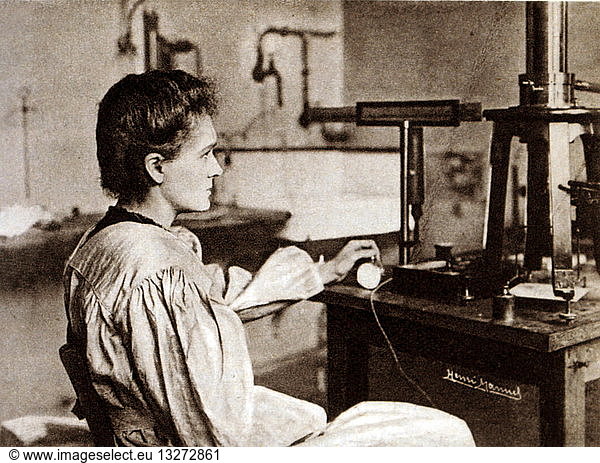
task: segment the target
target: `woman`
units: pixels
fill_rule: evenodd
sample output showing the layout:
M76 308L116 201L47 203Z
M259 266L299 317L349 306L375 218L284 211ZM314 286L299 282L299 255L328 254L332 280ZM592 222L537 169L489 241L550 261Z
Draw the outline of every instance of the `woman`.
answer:
M212 121L216 102L210 83L180 71L152 71L144 74L127 76L111 88L100 103L96 135L102 187L117 199L117 204L82 239L65 267L65 294L71 343L84 353L91 382L109 419L115 442L120 445L219 446L223 445L270 446L290 445L302 439L304 444L333 445L345 442L344 436L354 435L359 446L378 441L369 435L368 441L347 429L365 417L365 407L370 409L367 419L387 426L388 436L400 416L389 408L401 406L405 423L407 409L415 419L426 415L431 422L430 409L403 404L364 404L347 417L327 426L323 408L253 384L253 377L242 321L270 314L293 301L308 298L320 292L325 284L344 278L359 258L380 258L376 244L370 240L349 242L332 261L315 264L306 253L292 246L275 251L254 276L237 267L229 269L227 279L220 268L203 264L200 244L192 232L171 226L178 213L208 210L213 179L223 172L212 152L218 139ZM435 411L453 431L446 434L454 444L473 442L463 421ZM431 436L441 434L435 428Z

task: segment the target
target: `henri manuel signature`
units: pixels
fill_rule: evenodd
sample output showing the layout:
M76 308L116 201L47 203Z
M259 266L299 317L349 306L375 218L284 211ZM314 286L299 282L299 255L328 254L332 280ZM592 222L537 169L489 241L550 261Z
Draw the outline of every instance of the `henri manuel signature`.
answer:
M459 373L452 369L448 368L447 371L447 375L443 379L485 392L487 393L499 395L514 400L521 400L522 398L520 388L521 387L517 386L514 389L496 385L480 376L475 375L475 376L466 375Z

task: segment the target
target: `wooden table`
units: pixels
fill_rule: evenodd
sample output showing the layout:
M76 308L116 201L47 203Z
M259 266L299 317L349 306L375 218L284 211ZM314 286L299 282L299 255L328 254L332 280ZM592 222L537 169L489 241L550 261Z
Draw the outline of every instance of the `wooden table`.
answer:
M492 321L491 300L472 301L464 305L405 296L384 290L384 286L373 298L376 311L396 351L475 370L482 375L488 375L539 387L539 409L540 444L546 446L583 446L585 442L585 405L586 383L600 377L600 291L590 291L589 296L573 305L578 319L568 323L560 320L557 313L529 309L518 311L513 323ZM315 299L327 305L328 365L328 411L331 419L350 406L369 398L369 346L385 346L383 337L375 322L369 300L370 292L352 284L338 284L328 288Z

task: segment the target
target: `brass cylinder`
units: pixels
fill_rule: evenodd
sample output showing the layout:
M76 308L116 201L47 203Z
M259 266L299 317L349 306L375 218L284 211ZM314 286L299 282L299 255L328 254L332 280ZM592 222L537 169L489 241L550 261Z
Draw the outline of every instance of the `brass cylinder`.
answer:
M494 296L492 300L492 317L494 320L509 323L513 322L514 320L515 299L513 295L506 293L505 294Z

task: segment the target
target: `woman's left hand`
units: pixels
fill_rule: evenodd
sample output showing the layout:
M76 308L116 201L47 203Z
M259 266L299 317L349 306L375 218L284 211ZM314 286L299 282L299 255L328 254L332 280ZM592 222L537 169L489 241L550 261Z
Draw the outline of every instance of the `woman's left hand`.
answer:
M319 270L323 283L326 284L343 280L354 266L359 259L365 259L374 258L377 263L380 264L380 252L376 244L373 240L353 240L348 242L334 258L320 265Z

